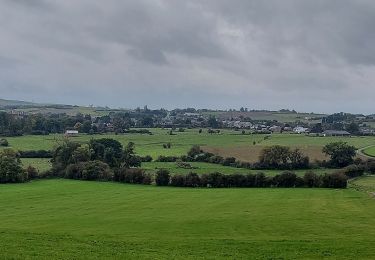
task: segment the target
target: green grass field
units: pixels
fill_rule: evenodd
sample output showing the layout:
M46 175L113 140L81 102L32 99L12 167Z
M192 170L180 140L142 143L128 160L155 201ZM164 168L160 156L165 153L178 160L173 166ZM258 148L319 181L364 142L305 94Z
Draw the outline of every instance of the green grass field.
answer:
M314 259L375 259L375 252L373 246L375 242L375 202L368 194L349 189L344 190L322 189L192 189L119 184L114 183L87 182L67 180L43 180L22 184L0 185L0 258L7 259L105 259L109 258L126 259Z
M233 156L242 161L248 161L253 162L258 160L259 154L264 147L277 144L299 148L310 157L311 161L317 158L322 159L321 149L325 144L336 141L344 141L356 146L358 148L375 145L375 137L355 137L351 138L329 137L314 137L302 135L290 134L274 134L269 139L264 140L265 135L242 135L240 131L222 130L220 134L208 134L205 129L200 135L197 129L188 129L184 132L176 132L175 135L169 135L167 129L150 129L154 135L127 134L123 135L106 134L108 135L82 135L69 139L79 142L87 142L92 138L112 138L118 140L124 145L131 141L135 143L137 153L142 156L151 155L155 160L159 155L174 156L185 155L193 145L200 145L208 151L216 153L225 157ZM10 144L10 148L18 150L37 150L41 149L48 150L52 149L62 141L63 135L50 135L48 136L31 136L11 137L7 138ZM244 172L249 172L246 170L207 164L201 164L195 172L200 173L210 171L218 171L223 173ZM152 162L144 165L148 171L155 171L156 168L166 168L175 173L185 173L191 171L174 167L175 164L165 164ZM43 171L49 168L50 164L46 160L32 160L25 160L24 164L28 163ZM171 149L164 149L162 145L169 142L172 144ZM275 174L275 171L267 171L267 174ZM326 170L320 170L321 173Z
M251 154L253 149L257 150L258 146L263 147L277 144L301 148L307 151L311 148L314 153L326 144L335 141L344 141L359 148L365 147L371 145L375 145L375 137L355 137L351 138L333 137L316 137L292 134L274 134L268 140L264 140L264 135L242 135L240 131L222 130L220 134L209 134L205 131L200 135L197 129L188 129L184 132L176 132L175 135L169 135L167 129L150 129L154 135L127 134L125 135L82 135L70 139L80 142L86 142L93 138L101 138L105 137L115 139L126 145L130 140L136 144L136 152L141 155L150 155L155 158L161 155L184 155L194 145L199 145L209 147L229 149L227 150L239 151L243 153L244 149L248 149L248 153ZM59 143L63 137L62 135L51 135L47 136L33 136L11 137L7 138L10 144L10 147L19 150L34 150L43 149L47 150L51 149ZM172 144L171 149L164 149L162 145L168 142ZM256 143L255 147L253 144L254 140Z
M374 196L375 188L375 176L363 176L350 181L349 183L352 187L362 191L371 192L372 194L372 196Z
M159 169L165 169L169 170L173 174L186 174L190 172L194 172L200 174L206 173L219 172L225 174L240 173L244 174L249 173L253 173L262 172L269 176L273 176L283 171L279 170L251 170L226 166L215 164L199 162L194 162L190 163L193 169L186 169L178 167L176 163L170 162L147 162L142 164L141 168L145 169L149 173L155 173ZM26 167L30 165L42 172L49 170L51 168L51 164L50 159L28 158L22 158L21 160L24 167ZM336 171L338 169L312 169L315 173L320 174L328 173ZM296 170L294 171L298 176L303 176L308 170Z
M50 159L38 158L22 158L21 160L23 167L33 166L34 167L41 172L43 172L49 170L52 166Z
M369 156L375 157L375 146L370 147L368 148L363 150L363 153Z

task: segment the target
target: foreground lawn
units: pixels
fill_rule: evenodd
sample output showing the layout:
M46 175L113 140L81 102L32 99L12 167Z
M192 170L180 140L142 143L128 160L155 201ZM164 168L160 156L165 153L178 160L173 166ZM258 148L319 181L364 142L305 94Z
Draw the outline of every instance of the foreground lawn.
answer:
M375 259L375 252L373 246L375 242L375 201L366 194L351 189L343 190L319 189L197 189L169 188L111 183L88 182L64 180L43 180L24 184L0 185L0 258L23 259L27 258L48 259L60 258L71 259L83 258L186 259L294 259L298 258L365 259Z

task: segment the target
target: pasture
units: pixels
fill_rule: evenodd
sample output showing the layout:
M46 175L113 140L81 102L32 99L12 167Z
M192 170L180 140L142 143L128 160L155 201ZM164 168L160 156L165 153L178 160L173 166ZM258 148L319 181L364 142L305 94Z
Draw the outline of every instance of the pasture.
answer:
M225 174L241 173L242 174L251 173L256 174L254 173L262 172L269 176L273 176L284 171L281 170L251 170L242 168L238 168L227 166L223 166L218 164L214 164L201 162L195 162L189 163L192 167L191 169L181 168L176 163L172 162L147 162L142 164L141 168L145 169L146 172L155 173L159 169L168 169L171 173L186 174L192 172L200 174L207 173L219 172ZM335 171L338 169L313 169L314 172L318 174L330 173ZM293 172L302 177L308 170L304 169L305 170L294 170Z
M364 154L372 157L375 157L375 146L373 146L368 148L367 148L362 151Z
M338 141L344 141L359 148L375 145L375 137L318 137L294 134L273 134L267 139L265 135L247 134L243 135L240 131L226 130L221 130L221 134L209 134L205 129L200 135L197 129L188 129L184 132L179 132L175 131L173 135L169 135L169 129L149 129L154 135L128 134L116 135L112 134L100 135L81 135L77 137L71 137L71 141L86 142L93 138L112 138L118 140L124 145L131 141L135 143L137 154L144 156L151 155L155 160L159 155L174 156L178 156L186 154L189 149L194 145L200 145L205 151L209 151L226 157L233 156L240 160L245 161L253 162L257 160L260 152L263 147L277 144L299 148L309 156L311 160L325 158L321 151L322 147L328 143ZM31 136L11 137L7 138L11 148L18 150L37 150L42 149L49 150L60 143L64 135L49 135L47 136ZM162 145L167 143L171 143L171 149L164 149Z
M0 205L0 247L1 257L7 259L75 259L79 258L158 259L296 259L300 258L321 259L375 259L373 247L375 240L375 202L366 194L350 189L342 190L322 189L196 189L129 185L114 183L89 182L66 180L43 180L22 184L0 185L0 197L2 201Z
M282 172L282 170L252 170L219 165L220 164L215 164L200 162L194 162L188 163L193 167L190 169L182 168L178 166L175 162L143 162L141 168L150 173L155 173L159 169L165 169L169 170L173 174L187 174L191 172L198 173L198 174L218 172L225 174L241 173L241 174L262 172L269 176L273 176ZM52 167L50 159L36 158L22 158L21 160L23 165L25 168L30 165L36 168L39 172L43 172L48 170ZM318 174L330 173L335 171L338 169L313 169L314 172ZM293 172L300 176L302 176L309 170L295 170Z
M43 172L49 170L52 166L50 159L40 158L22 158L21 161L24 168L27 168L28 166L32 166L36 168L39 172Z

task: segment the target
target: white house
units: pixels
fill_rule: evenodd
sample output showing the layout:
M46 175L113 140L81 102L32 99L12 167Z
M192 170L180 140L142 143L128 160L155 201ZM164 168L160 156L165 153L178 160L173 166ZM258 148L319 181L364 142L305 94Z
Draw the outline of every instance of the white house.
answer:
M79 131L75 130L66 130L65 135L66 136L77 136L79 133Z
M293 130L294 133L298 133L299 134L308 132L309 129L307 128L302 127L298 126L299 127L295 127Z

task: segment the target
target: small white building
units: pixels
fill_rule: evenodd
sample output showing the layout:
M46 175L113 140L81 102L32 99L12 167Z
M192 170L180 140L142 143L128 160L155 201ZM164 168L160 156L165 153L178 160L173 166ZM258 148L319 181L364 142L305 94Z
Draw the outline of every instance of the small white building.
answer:
M294 133L298 133L299 134L303 133L307 133L309 129L307 128L302 127L298 126L299 127L295 127L293 130Z
M66 130L65 135L66 136L77 136L79 133L79 131L77 130Z

